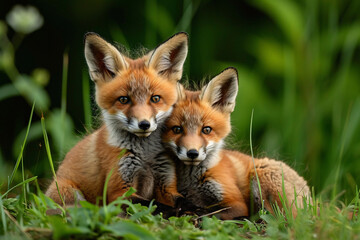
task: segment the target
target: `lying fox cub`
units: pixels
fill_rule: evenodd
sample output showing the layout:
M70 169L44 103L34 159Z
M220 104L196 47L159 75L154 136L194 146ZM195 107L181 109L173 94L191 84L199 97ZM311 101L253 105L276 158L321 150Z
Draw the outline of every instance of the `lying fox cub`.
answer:
M238 89L238 82L237 71L233 68L228 68L214 78L200 91L189 91L179 88L179 98L170 117L166 123L167 129L163 135L163 142L168 150L165 154L158 155L157 160L158 165L173 161L176 167L171 170L176 171L176 175L163 175L159 184L170 182L175 182L177 177L177 189L189 203L204 209L216 205L223 207L231 207L219 215L223 219L232 219L236 217L249 216L250 212L251 191L257 204L261 204L261 199L255 176L254 165L251 157L236 151L223 149L223 141L230 132L230 114L233 110ZM289 207L294 205L294 201L297 200L298 206L302 206L302 196L309 196L310 192L305 180L292 169L284 163L266 158L254 159L257 172L260 180L262 197L266 209L273 213L271 204L276 203L281 206L279 195L282 195L282 173L284 178L284 185ZM294 189L296 189L297 199L294 199ZM294 214L296 214L296 208L292 207Z
M96 103L100 107L104 123L100 128L80 141L66 156L57 171L57 181L62 198L66 204L74 204L76 196L80 199L95 203L98 196L102 196L104 182L109 173L114 170L109 181L107 192L109 203L127 191L128 187L132 186L138 190L137 194L146 199L151 199L153 194L151 185L154 181L152 171L149 164L162 149L161 135L165 120L170 115L177 98L177 81L181 79L185 59L187 55L188 45L188 37L186 33L178 33L152 51L140 58L134 60L122 54L113 46L94 33L88 33L85 37L85 56L91 79L95 82L96 90ZM54 180L45 194L58 203L62 203ZM124 148L128 151L120 160L120 154Z

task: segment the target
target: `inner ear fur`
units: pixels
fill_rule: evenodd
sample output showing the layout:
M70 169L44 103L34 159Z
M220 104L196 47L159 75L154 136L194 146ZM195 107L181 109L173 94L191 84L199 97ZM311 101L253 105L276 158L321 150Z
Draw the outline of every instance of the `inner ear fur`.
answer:
M89 68L89 72L90 76L93 81L109 81L114 78L117 73L122 70L126 69L128 65L124 57L114 46L103 39L98 35L94 33L87 33L85 36L85 57L87 64Z
M238 77L237 70L231 67L226 69L216 76L206 85L202 89L200 95L200 99L208 102L212 106L224 112L229 113L233 112L235 106L236 98L238 91Z
M152 53L149 59L148 63L148 67L154 69L158 74L163 76L172 81L178 81L182 78L183 66L187 55L188 49L188 35L184 32L180 32L171 37L166 41L157 47Z

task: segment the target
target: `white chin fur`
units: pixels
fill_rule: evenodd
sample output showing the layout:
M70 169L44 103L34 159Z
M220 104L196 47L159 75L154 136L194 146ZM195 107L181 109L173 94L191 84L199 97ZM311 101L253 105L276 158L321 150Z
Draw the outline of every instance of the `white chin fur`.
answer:
M152 132L135 132L134 134L139 137L146 137L150 136Z
M206 147L206 152L205 152L204 148L200 148L198 157L194 159L189 158L187 155L187 149L183 147L180 147L180 151L177 151L177 145L173 142L169 142L169 144L174 152L181 161L186 165L191 165L195 166L198 165L203 162L206 161L206 167L211 168L217 165L220 160L219 156L218 154L223 145L223 141L217 142L210 141Z
M193 160L195 161L191 160L182 160L182 162L186 165L191 166L189 165L195 166L199 165L202 161Z

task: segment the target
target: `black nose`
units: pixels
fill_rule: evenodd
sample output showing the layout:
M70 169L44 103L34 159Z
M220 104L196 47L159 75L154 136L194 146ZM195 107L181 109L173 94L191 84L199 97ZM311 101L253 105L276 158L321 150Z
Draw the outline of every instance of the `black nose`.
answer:
M197 150L196 149L192 149L187 152L187 156L192 159L193 159L197 158L199 154Z
M146 121L148 120L144 120L138 123L139 128L145 131L146 130L150 128L150 122Z

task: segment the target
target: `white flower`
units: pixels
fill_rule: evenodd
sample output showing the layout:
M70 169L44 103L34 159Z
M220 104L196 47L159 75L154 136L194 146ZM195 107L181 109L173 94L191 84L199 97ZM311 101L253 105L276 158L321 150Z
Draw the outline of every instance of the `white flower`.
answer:
M24 7L24 6L19 5L15 5L11 11L7 14L6 19L7 23L17 32L25 34L28 34L40 28L43 24L43 18L35 7L31 6Z

